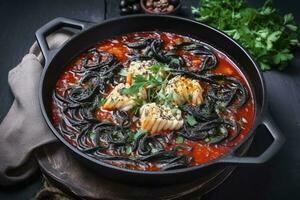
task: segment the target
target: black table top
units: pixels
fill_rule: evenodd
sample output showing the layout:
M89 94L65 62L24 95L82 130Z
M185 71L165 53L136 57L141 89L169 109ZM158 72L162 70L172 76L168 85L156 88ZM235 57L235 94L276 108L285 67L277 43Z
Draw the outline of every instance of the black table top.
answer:
M220 186L213 192L208 194L204 199L233 199L255 200L270 199L274 200L289 199L300 199L300 116L298 113L300 109L300 53L297 49L295 57L287 69L283 72L273 71L265 72L264 77L266 81L268 95L269 99L270 111L278 125L286 137L286 144L277 155L264 165L258 166L241 166ZM0 20L2 28L0 35L0 119L1 122L8 111L13 100L7 81L8 71L18 64L35 39L34 34L37 29L49 20L59 16L83 19L98 22L104 19L119 16L118 4L119 0L106 0L106 7L104 0L91 0L87 1L83 0L46 0L42 1L36 0L21 1L15 0L8 1L0 1ZM0 188L0 199L30 199L42 186L40 174L38 174L24 184L8 188ZM274 0L275 7L279 8L282 13L287 13L292 12L295 17L296 21L300 26L300 2L291 0L279 1L281 0ZM256 137L250 153L254 153L263 148L268 138L265 130L260 128ZM198 4L198 0L184 0L183 15L187 17L191 17L189 6ZM255 6L261 5L264 0L249 0L249 2Z

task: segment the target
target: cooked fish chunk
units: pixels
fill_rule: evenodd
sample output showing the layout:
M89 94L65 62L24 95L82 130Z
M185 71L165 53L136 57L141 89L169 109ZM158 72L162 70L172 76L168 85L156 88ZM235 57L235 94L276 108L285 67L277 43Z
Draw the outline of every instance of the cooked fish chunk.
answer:
M169 131L176 130L180 129L183 125L184 122L179 109L175 108L171 109L169 106L163 105L158 105L155 103L147 103L149 104L144 104L140 109L140 116L141 128L151 133L158 133L162 131Z
M143 88L140 89L139 93L138 93L134 95L129 95L121 94L121 90L124 88L126 88L130 86L123 83L121 83L116 86L106 98L106 100L103 106L102 107L107 110L111 110L118 109L123 111L127 111L133 108L137 103L137 99L145 99L147 98L147 94L145 89Z
M133 82L133 76L138 75L146 75L150 73L151 73L150 69L153 64L157 63L156 61L152 59L153 60L147 60L141 61L139 60L130 62L127 75L126 77L126 81L128 84L132 84Z
M203 89L198 81L194 80L181 76L177 76L171 79L170 79L165 89L166 95L169 95L173 101L176 105L181 105L187 102L188 103L192 105L196 105L200 104L203 100Z

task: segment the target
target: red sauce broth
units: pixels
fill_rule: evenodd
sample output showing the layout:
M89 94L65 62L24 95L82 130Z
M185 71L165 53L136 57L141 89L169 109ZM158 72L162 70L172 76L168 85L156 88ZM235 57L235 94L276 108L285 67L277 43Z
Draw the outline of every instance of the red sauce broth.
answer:
M233 141L225 141L220 144L211 145L200 142L196 142L185 139L183 144L193 148L191 151L185 150L179 150L179 153L187 155L193 158L191 166L201 165L202 164L215 159L227 153L231 148L240 143L250 130L252 126L254 118L254 104L253 95L249 85L246 79L233 62L223 53L213 48L218 60L218 65L213 69L209 71L212 73L217 73L231 76L238 79L246 88L249 92L250 97L245 105L231 113L231 117L238 121L243 117L246 121L246 123L241 124L241 131L239 136ZM122 65L123 63L126 68L127 55L129 50L123 42L131 42L136 41L135 37L153 37L162 39L165 43L164 49L171 50L174 44L187 40L194 40L187 37L175 34L162 32L140 32L117 37L98 43L95 47L100 50L109 52L116 56ZM66 89L75 84L79 81L80 75L70 70L80 70L80 66L83 58L92 58L93 55L86 53L82 53L68 65L58 79L55 90L59 95L63 95L65 93ZM154 163L148 163L147 166L141 166L115 161L105 161L113 165L126 168L151 171L155 171L161 168ZM185 51L180 51L177 53L185 59L188 69L196 68L203 60L199 57ZM95 113L95 116L99 121L106 120L112 121L111 111L105 110L98 108ZM55 126L61 121L61 113L60 109L53 100L52 107L52 120ZM167 150L171 150L176 144L175 139L170 132L161 134L167 135L171 138L165 147ZM77 146L76 139L72 139L65 135L64 134L65 139L74 146ZM113 156L115 152L112 150L107 150L104 152ZM204 89L204 96L206 93L207 86L200 82L201 85ZM135 130L137 125L133 124L130 129ZM91 141L87 141L93 148L94 145Z

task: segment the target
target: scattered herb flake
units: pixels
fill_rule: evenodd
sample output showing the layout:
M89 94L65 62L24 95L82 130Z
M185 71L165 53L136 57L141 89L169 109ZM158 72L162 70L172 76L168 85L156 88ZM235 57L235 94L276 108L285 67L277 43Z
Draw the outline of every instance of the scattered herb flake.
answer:
M132 153L132 147L130 146L126 146L126 154L129 155Z
M175 140L176 144L182 144L184 142L184 138L180 136L177 136L176 138L176 142Z
M179 65L180 64L180 60L177 58L173 58L170 63L170 65L173 64Z
M107 100L106 99L103 99L99 100L99 101L97 105L98 108L104 105Z
M194 126L198 123L195 118L191 115L186 115L185 118L187 122L190 126Z
M122 76L127 76L128 72L126 68L125 70L124 68L120 70L119 75Z
M147 133L147 131L142 129L138 129L134 136L134 140L135 140L141 135L145 133Z
M128 133L129 140L131 141L135 140L134 139L135 132L134 132L130 130L129 129L127 133Z
M96 134L97 136L96 132L91 132L93 131L89 132L89 136L93 142L96 138Z

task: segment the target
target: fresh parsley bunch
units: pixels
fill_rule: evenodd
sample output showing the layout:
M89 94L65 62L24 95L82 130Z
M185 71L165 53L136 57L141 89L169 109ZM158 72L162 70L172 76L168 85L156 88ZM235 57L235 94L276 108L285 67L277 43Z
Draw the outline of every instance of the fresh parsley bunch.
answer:
M297 38L297 27L292 14L287 14L282 17L274 7L271 0L267 0L261 8L257 9L249 7L245 0L200 0L200 7L198 8L192 7L192 12L195 16L195 20L206 23L223 31L236 40L250 52L256 59L263 71L270 70L273 66L282 71L287 66L289 61L293 58L292 47L299 46L299 42Z

